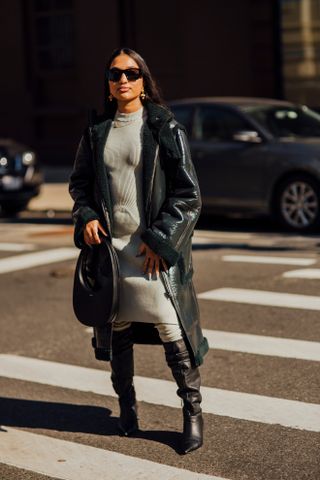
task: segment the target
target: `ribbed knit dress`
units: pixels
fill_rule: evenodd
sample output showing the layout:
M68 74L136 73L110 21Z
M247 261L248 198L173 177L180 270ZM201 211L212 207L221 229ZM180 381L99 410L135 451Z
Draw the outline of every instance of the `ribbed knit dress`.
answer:
M118 254L120 266L120 305L115 327L119 329L124 328L132 322L146 322L156 324L161 338L165 341L175 340L182 337L176 312L170 300L166 295L162 280L154 275L149 279L147 274L143 274L143 266L145 255L137 256L142 241L140 235L146 228L143 197L143 184L142 131L146 118L146 110L142 107L135 112L129 114L116 112L107 140L104 151L104 161L107 169L113 205L114 228L113 239L113 244Z

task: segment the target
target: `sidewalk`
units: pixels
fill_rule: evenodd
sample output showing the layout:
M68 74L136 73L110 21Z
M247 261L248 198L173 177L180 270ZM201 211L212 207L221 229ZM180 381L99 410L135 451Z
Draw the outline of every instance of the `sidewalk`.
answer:
M28 205L28 210L35 211L47 211L51 210L61 212L70 212L73 205L73 201L70 196L68 190L68 183L44 183L41 188L41 191L39 195L30 201Z
M51 211L49 210L64 212L70 212L73 206L73 202L68 191L68 181L71 170L71 168L64 167L58 168L48 167L44 169L44 177L45 181L41 188L40 194L29 202L28 206L28 210L35 211Z

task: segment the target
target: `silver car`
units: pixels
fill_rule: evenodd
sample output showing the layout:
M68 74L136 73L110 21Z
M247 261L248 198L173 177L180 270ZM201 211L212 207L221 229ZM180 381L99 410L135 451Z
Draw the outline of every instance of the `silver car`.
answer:
M169 105L177 120L186 127L189 139L192 156L199 180L203 203L204 212L221 213L272 214L287 228L302 232L320 228L320 115L307 107L282 101L254 98L221 98L207 97L172 101Z

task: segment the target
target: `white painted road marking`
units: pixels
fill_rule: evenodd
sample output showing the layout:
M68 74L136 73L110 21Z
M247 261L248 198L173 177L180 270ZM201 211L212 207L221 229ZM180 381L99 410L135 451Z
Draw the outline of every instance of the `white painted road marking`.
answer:
M218 349L251 354L273 356L288 358L292 358L311 361L320 361L320 342L298 340L279 337L265 336L206 329L202 329L204 336L207 337L210 349ZM92 335L92 327L86 327L85 331Z
M313 361L320 361L320 342L306 341L266 336L229 332L213 330L203 329L203 334L207 337L210 348L246 353L299 359Z
M253 238L255 236L252 234L237 232L225 232L221 231L203 230L195 230L193 239L194 237L197 241L199 239L197 238L209 239L213 240L223 238L231 238L231 239L235 238L243 240L248 240Z
M131 457L123 454L94 447L15 429L4 426L0 434L0 463L35 472L63 480L119 480L129 478L133 480L225 480L219 477L193 472L135 457Z
M320 269L301 269L297 270L294 270L283 273L283 277L288 278L293 278L314 279L320 279Z
M290 308L312 310L320 311L320 296L303 295L297 294L282 293L258 290L231 288L222 288L218 289L212 290L198 294L199 299L241 303L257 305L281 307Z
M230 262L244 262L248 263L269 264L289 265L306 266L311 265L317 262L317 259L307 258L281 257L273 256L237 255L224 255L222 258L223 261Z
M14 252L25 251L35 250L35 245L31 244L23 243L12 243L0 242L0 251Z
M313 404L296 401L207 387L202 387L203 402L202 407L204 412L217 415L269 424L279 424L286 427L311 431L320 432L320 405ZM105 371L20 356L0 354L0 376L54 386L116 397L109 375ZM176 393L176 384L170 381L134 376L138 399L152 404L161 405L177 408L181 408L180 400Z
M69 260L75 258L79 255L79 250L75 248L56 248L32 253L13 256L6 258L0 259L0 274L12 272L44 265L62 261Z

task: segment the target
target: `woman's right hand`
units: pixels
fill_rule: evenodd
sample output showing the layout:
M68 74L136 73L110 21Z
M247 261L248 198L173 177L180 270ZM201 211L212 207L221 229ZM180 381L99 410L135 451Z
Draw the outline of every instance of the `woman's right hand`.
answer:
M91 245L100 244L101 242L99 235L99 231L101 231L105 236L109 236L108 235L104 229L99 221L100 220L92 220L87 223L84 228L84 240L87 245Z

